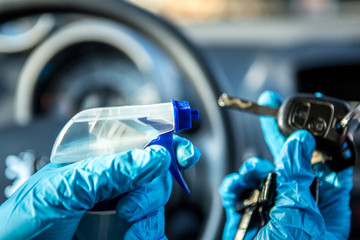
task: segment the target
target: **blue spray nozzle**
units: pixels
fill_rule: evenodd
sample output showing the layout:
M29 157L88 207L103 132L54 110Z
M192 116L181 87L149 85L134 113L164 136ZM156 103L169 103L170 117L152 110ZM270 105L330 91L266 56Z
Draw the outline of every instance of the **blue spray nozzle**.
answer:
M199 119L199 113L198 109L191 109L189 104L188 101L179 101L171 100L173 105L174 111L175 128L174 130L176 133L182 130L190 129L192 126L192 120L195 119Z
M191 118L194 119L199 119L199 110L197 109L192 109L191 112Z

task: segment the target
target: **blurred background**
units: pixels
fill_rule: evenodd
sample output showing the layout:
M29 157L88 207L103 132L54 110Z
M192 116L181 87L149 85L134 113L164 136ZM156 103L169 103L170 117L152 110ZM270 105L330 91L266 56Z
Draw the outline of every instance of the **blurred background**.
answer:
M184 0L78 1L63 1L64 7L61 12L47 11L29 16L19 14L12 20L0 23L0 203L10 196L21 183L49 161L49 155L55 138L63 125L78 111L92 107L165 102L172 98L188 100L193 108L200 108L200 121L196 122L193 129L182 134L193 141L203 153L201 161L195 168L184 173L192 193L186 196L176 184L166 211L167 217L166 232L169 239L219 239L224 222L224 214L217 191L222 179L226 174L236 171L242 162L253 156L272 159L264 142L257 117L252 115L218 109L216 101L221 92L255 101L264 90L274 90L284 97L296 92L319 92L344 99L354 104L360 101L360 1L310 0L294 1L266 0ZM360 174L357 166L355 170L351 207L353 212L351 239L360 239ZM97 6L103 13L87 12ZM5 6L0 13L0 19L7 12ZM26 4L39 4L28 0Z
M334 15L352 15L357 16L359 9L359 5L358 1L352 0L334 1L336 0L317 0L313 1L307 0L292 1L276 0L267 1L259 0L252 1L248 0L194 0L196 1L186 0L179 3L169 0L131 0L129 1L152 12L163 16L179 24L189 24L209 22L233 20L241 20L258 18L281 17L292 17L296 16L309 17L307 16L320 17Z

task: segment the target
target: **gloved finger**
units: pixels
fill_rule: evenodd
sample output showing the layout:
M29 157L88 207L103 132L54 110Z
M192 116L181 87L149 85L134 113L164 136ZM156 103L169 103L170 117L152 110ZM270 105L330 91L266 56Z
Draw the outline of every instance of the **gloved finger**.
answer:
M230 207L234 207L239 199L240 195L247 189L252 189L257 188L262 180L274 169L274 165L270 161L254 157L244 162L241 166L238 173L234 173L229 175L225 177L220 186L219 189L220 196L222 197L223 205L226 208Z
M88 159L66 166L69 169L58 172L63 176L56 175L49 182L54 186L53 189L48 189L50 195L53 190L56 195L61 194L60 199L67 199L69 194L77 201L67 201L68 204L75 204L68 209L88 209L93 207L95 203L100 202L106 199L111 199L145 185L168 170L170 163L170 155L166 149L160 146L154 145L143 150L137 149L126 152Z
M165 234L165 227L164 206L156 211L152 214L134 223L128 230L125 235L124 239L127 240L134 240L138 239L140 240L147 239L151 240L166 239Z
M184 138L174 135L173 140L174 148L176 149L175 152L180 168L180 170L184 170L189 168L193 166L200 158L201 154L199 150L188 140Z
M275 239L323 239L325 232L324 221L312 196L309 188L313 181L314 177L311 167L311 160L315 145L314 137L308 132L304 130L300 130L295 132L288 138L283 147L280 154L279 159L276 164L277 180L277 194L275 202L275 206L271 209L270 216L271 219L266 226L261 229L258 234L256 239L262 239L270 236Z
M160 208L164 206L167 202L169 200L172 188L172 182L171 175L167 172L158 177L154 179L148 184L129 193L121 197L117 204L117 214L119 218L128 222L136 221L143 218L156 211Z
M345 195L347 195L351 191L353 184L352 179L353 169L354 168L350 167L341 171L337 172L332 171L327 165L320 163L322 164L315 164L313 167L315 176L317 176L321 183L320 188L321 194L319 197L319 208L321 208L331 204L338 199L340 199Z
M278 182L284 183L291 182L295 182L299 185L304 185L305 188L309 188L312 183L314 178L314 174L312 172L311 161L312 157L315 147L315 140L311 133L305 130L298 130L289 136L280 152L278 159L275 163L278 175Z
M284 136L280 132L278 128L277 119L273 117L265 116L260 116L260 122L265 141L267 144L272 154L275 161L278 157L280 153L282 147L286 140ZM265 91L265 92L261 94L257 102L261 105L277 108L279 108L282 102L282 100L280 96L274 92L269 91Z
M237 203L240 199L242 193L247 189L253 189L259 187L260 182L272 171L274 170L274 166L272 162L265 160L257 158L251 158L244 162L241 166L238 173L234 173L229 175L225 177L220 187L219 188L219 192L222 199L222 203L225 209L227 220L224 228L223 235L222 239L226 240L230 239L234 239L238 226L240 222L241 214L237 213L235 208Z
M347 239L350 233L351 219L351 210L349 205L350 199L350 194L353 184L352 180L353 168L351 167L338 172L333 172L324 164L314 164L315 174L320 180L320 186L319 190L321 194L319 194L319 209L324 219L328 234L330 234L337 239Z
M346 194L350 192L352 188L352 177L353 169L354 168L350 167L341 171L337 172L332 171L327 165L322 163L318 163L313 166L314 173L319 179L321 183L320 188L322 193L319 197L319 208L324 205L324 206L329 205L334 201L339 198L345 193ZM351 152L348 148L348 143L344 142L341 150L342 155L345 159L349 159L351 156Z
M320 92L315 92L314 95L319 98L321 98L325 95Z

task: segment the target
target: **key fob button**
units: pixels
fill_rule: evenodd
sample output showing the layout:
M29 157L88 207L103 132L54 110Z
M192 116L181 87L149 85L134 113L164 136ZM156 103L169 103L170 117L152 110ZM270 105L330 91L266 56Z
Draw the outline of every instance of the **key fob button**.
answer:
M307 126L308 130L315 135L318 135L316 136L323 134L325 132L327 125L325 120L319 117L320 118L312 119L310 120Z
M291 120L292 124L298 128L304 128L309 115L310 108L310 104L308 103L303 103L296 106L292 115L293 116Z
M303 128L306 122L306 118L300 117L295 115L293 118L292 124L293 123L296 127L300 128Z

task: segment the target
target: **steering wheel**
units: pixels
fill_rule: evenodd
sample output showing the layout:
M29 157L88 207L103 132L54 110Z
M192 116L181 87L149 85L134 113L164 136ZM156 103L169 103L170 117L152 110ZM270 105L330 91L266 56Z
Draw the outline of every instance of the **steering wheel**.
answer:
M33 15L50 13L55 14L84 14L95 17L106 19L126 26L146 37L151 42L168 55L185 77L185 81L198 98L201 117L202 121L198 131L186 135L202 151L202 158L197 167L184 175L192 191L189 197L179 193L173 194L168 205L174 209L187 205L182 202L192 202L201 208L204 219L199 229L198 239L212 239L219 238L224 217L217 189L230 166L229 160L231 151L230 134L228 127L228 120L225 113L217 105L217 99L220 94L215 78L215 73L196 47L189 42L176 28L166 21L154 15L123 1L114 2L94 1L23 1L0 2L0 24L18 18ZM16 107L15 111L18 122L18 126L0 132L3 151L14 144L26 145L26 141L37 142L37 145L51 144L46 140L54 136L41 129L63 124L56 121L51 122L45 119L39 119L35 113L34 104L36 100L36 88L38 79L32 78L24 71L20 80L16 98ZM200 171L205 173L200 180L195 173ZM168 206L166 211L173 212ZM201 189L206 189L205 196ZM7 155L3 152L0 157ZM25 136L32 135L31 139Z

